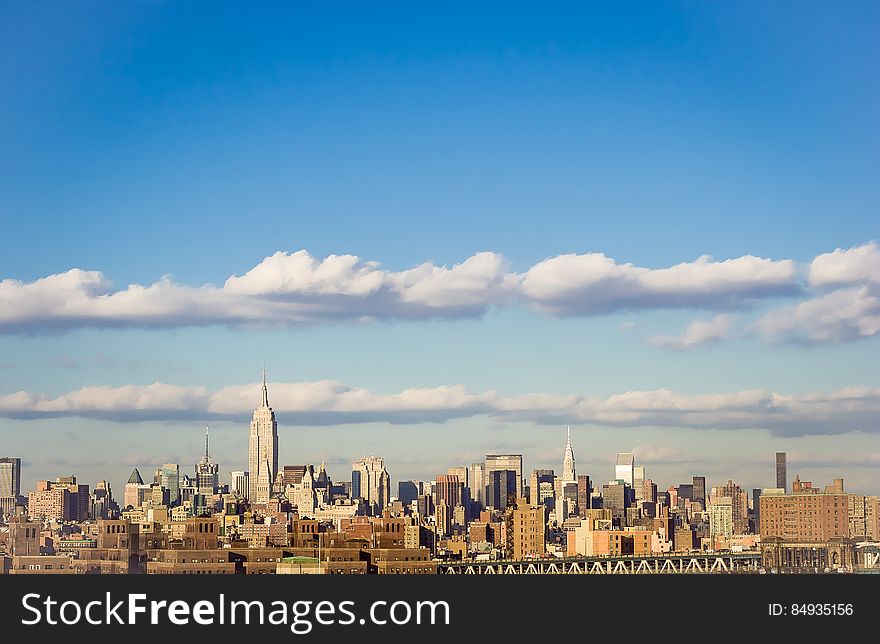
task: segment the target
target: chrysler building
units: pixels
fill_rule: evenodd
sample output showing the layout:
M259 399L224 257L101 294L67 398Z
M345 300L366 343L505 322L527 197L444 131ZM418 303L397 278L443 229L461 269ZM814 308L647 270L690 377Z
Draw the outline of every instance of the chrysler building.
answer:
M571 443L570 426L568 428L567 442L564 454L563 464L562 483L569 483L577 481L575 466L575 460Z
M271 497L272 485L278 471L278 442L277 425L274 411L269 405L265 368L263 372L262 397L261 405L254 411L249 434L249 486L248 498L251 503L267 503Z

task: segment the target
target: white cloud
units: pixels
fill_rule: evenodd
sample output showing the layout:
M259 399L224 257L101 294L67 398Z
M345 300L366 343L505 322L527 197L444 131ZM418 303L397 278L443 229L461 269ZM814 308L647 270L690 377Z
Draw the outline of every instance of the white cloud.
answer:
M616 311L659 308L732 309L744 307L760 298L796 294L800 291L797 266L793 260L773 260L748 256L718 262L705 255L694 261L658 270L617 263L600 252L581 255L569 254L546 259L529 269L523 277L520 292L522 297L540 310L560 316L592 315Z
M809 267L809 283L816 288L835 288L811 299L771 311L758 320L754 327L770 341L812 344L848 342L880 334L880 249L874 241L864 245L844 250L840 249L817 256Z
M625 308L730 308L743 306L758 298L797 292L795 265L791 260L774 261L747 256L716 263L705 256L696 261L663 269L646 269L618 263L602 254L566 255L544 260L523 274L508 272L506 259L493 252L480 252L451 267L427 263L402 271L383 270L377 262L365 261L353 255L331 255L321 260L302 250L292 253L276 252L242 275L229 277L221 287L210 284L192 287L176 283L168 276L149 286L133 284L117 291L101 272L75 269L28 283L7 279L0 282L0 332L59 330L87 326L173 327L220 324L239 326L270 324L306 324L324 320L361 320L480 317L492 306L504 306L516 295L540 309L559 315L595 315Z
M779 342L794 342L808 344L841 343L880 334L880 288L866 285L839 289L793 306L784 307L770 312L757 321L756 328L769 340Z
M880 283L880 247L872 241L864 245L844 250L839 248L832 252L818 255L812 262L809 269L809 281L812 286L819 288L869 283Z
M689 349L718 342L726 337L732 328L736 317L729 314L720 314L710 320L698 320L691 322L680 336L655 336L650 339L651 343L657 346L679 350Z
M504 421L530 421L541 425L588 424L620 427L633 426L656 426L706 429L766 429L777 435L839 434L855 431L880 432L880 388L849 388L830 393L783 395L763 390L697 395L679 394L666 389L650 391L630 391L604 398L592 396L533 393L507 397L491 390L474 394L461 385L411 389L391 394L380 394L334 381L271 384L269 397L282 425L289 427L378 422L411 424L441 422L456 418L488 416ZM148 420L172 420L198 422L223 419L244 422L259 400L259 384L229 386L218 390L156 383L151 385L101 386L86 387L53 398L23 391L0 396L0 416L16 418L79 417L129 422Z
M331 255L321 260L304 251L274 253L243 274L230 276L222 285L185 286L166 276L149 285L133 284L117 289L102 272L77 269L27 282L9 279L0 281L0 333L59 331L84 327L145 327L305 325L328 321L353 321L479 318L492 308L519 303L555 316L594 316L625 310L676 309L712 310L722 314L709 321L697 320L678 337L654 337L653 343L674 348L688 348L720 340L731 331L729 311L747 308L763 298L804 294L805 283L820 291L814 298L768 312L754 327L769 340L806 343L845 342L880 333L880 248L873 242L857 247L818 255L809 266L806 283L793 259L776 260L747 256L719 261L704 256L694 261L656 269L622 264L600 253L560 255L541 261L522 273L510 272L506 259L494 252L480 252L453 266L426 263L396 272L353 255ZM633 328L625 321L620 329Z
M100 272L75 269L28 283L7 279L0 282L0 332L65 329L87 326L173 327L219 324L236 326L266 324L303 324L332 319L402 319L474 317L484 314L491 305L504 303L514 290L516 279L506 272L504 259L493 253L479 253L452 267L424 264L402 272L384 271L374 262L364 262L352 255L330 256L320 261L302 250L292 254L275 253L242 276L231 276L221 288L207 283L199 288L177 284L168 276L149 286L134 284L115 292L109 280Z

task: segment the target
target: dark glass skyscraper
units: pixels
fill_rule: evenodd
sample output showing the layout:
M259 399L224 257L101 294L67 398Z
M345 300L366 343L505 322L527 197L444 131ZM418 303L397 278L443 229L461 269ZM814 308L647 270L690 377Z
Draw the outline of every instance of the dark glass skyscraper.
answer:
M706 503L706 481L705 477L694 476L692 479L692 501L700 503L705 509Z
M786 452L776 452L776 488L787 489L786 455Z

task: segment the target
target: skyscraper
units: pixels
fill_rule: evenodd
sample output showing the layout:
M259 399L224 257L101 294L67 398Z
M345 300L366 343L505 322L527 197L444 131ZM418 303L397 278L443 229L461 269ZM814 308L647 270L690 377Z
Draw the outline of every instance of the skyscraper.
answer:
M776 452L776 487L784 490L787 489L786 455L786 452Z
M463 502L464 490L464 485L458 475L449 474L447 475L438 475L436 478L436 484L434 490L436 506L439 506L444 503L451 509Z
M265 368L263 377L261 405L254 411L249 433L249 486L248 499L253 503L264 503L268 502L278 469L278 443L277 424L274 411L269 405Z
M108 518L111 508L116 505L113 499L111 487L110 483L105 480L101 480L95 487L90 498L90 503L89 516L94 519L104 519Z
M162 465L158 473L158 482L161 486L168 490L169 498L168 502L170 506L175 506L180 504L180 469L178 464L171 463L167 463Z
M753 514L754 518L753 523L753 533L758 534L760 533L760 499L762 492L762 488L753 488L752 492L753 504Z
M231 490L233 494L243 497L246 497L249 492L249 473L246 471L234 471L230 473L231 479Z
M140 489L144 486L144 482L137 468L135 466L124 488L124 498L123 502L126 507L130 506L136 508L140 506L140 497L139 499Z
M0 460L0 497L18 497L20 493L21 465L21 459L16 457L2 457Z
M498 469L487 472L485 502L486 507L490 507L499 510L504 510L510 507L516 507L517 503L517 497L520 496L517 492L517 472L513 470Z
M731 497L723 496L713 496L708 508L710 533L711 548L715 549L715 542L716 538L721 537L728 539L734 534L738 532L734 526L735 502Z
M448 475L458 476L462 486L462 495L459 503L465 510L467 518L471 517L470 509L472 494L469 478L469 468L466 466L460 466L456 467L450 467L447 472Z
M579 475L577 481L578 499L577 503L579 513L581 517L586 517L586 510L591 509L591 487L590 480L588 475Z
M556 494L556 479L554 471L550 469L537 469L531 474L529 487L530 503L534 508L540 505L548 505L552 507ZM561 494L557 495L561 498Z
M15 505L20 494L21 462L20 458L2 457L0 460L0 519L5 514L13 514L15 511Z
M205 442L205 453L200 462L195 465L196 477L196 485L199 494L212 495L219 486L219 465L213 462L209 456L208 433L208 429L206 425Z
M730 499L732 518L733 534L744 534L748 532L748 495L739 485L728 479L727 483L721 486L714 486L709 504L711 507L715 497L726 497Z
M644 494L645 488L644 483L646 476L644 466L635 466L633 469L633 493L635 501L645 501Z
M634 453L618 453L615 468L615 480L621 480L632 488L634 483Z
M490 454L485 456L485 477L484 482L487 487L491 484L491 476L494 471L510 470L514 472L516 477L515 486L515 493L517 497L523 495L522 478L522 454ZM486 506L491 505L487 499ZM515 507L515 499L513 504Z
M421 492L421 484L417 481L409 480L399 482L398 487L398 499L406 506L407 506L417 499Z
M471 464L470 471L469 484L471 488L471 498L481 507L485 506L485 465L481 462Z
M375 505L380 512L390 500L390 476L385 468L383 458L376 456L364 456L352 464L352 498L362 498L369 504Z
M572 448L570 430L570 425L567 432L567 441L563 459L563 466L561 483L563 484L577 481L575 466L575 459Z
M692 490L693 488L692 500L701 504L705 509L706 503L706 481L705 477L695 476L692 479Z

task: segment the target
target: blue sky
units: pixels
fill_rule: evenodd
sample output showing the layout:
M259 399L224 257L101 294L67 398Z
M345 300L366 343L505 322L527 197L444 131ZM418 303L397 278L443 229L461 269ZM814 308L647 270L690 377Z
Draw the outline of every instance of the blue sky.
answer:
M364 323L358 311L291 324L245 324L188 318L189 302L154 323L87 320L58 326L59 311L40 308L30 290L0 302L0 398L22 391L52 399L85 387L166 384L210 389L255 383L264 360L278 384L331 380L379 394L460 384L470 392L599 396L667 389L686 396L764 390L789 397L879 386L874 276L867 270L840 284L805 277L814 258L837 249L863 248L878 237L878 9L875 3L767 3L493 4L267 4L249 11L229 3L98 3L7 4L0 8L0 278L25 284L75 268L103 273L113 292L168 279L192 289L243 275L277 252L307 250L313 258L350 254L394 274L426 263L451 267L484 250L505 258L504 275L522 275L551 257L595 253L645 269L662 269L710 255L720 261L750 256L797 264L799 291L747 297L729 309L686 297L686 306L640 305L639 296L609 313L556 315L540 308L545 300L489 302L472 313L408 311ZM598 480L611 476L610 454L635 448L662 487L701 473L753 486L772 485L772 451L788 449L804 476L821 483L841 474L857 488L875 491L880 454L876 421L838 417L834 408L825 437L772 428L756 416L753 427L730 429L719 419L659 426L603 424L597 414L573 415L576 453ZM8 448L29 462L24 482L76 471L91 482L105 476L120 486L133 463L148 469L166 457L195 462L203 423L216 425L218 457L227 472L244 464L247 412L238 420L197 407L171 421L136 422L122 411L109 421L77 409L47 414L9 402L0 429ZM345 462L367 451L381 451L395 479L431 476L491 448L525 451L527 467L560 466L565 431L551 421L475 414L442 422L298 425L306 417L278 409L284 462L328 460L335 477L347 476ZM762 316L828 295L838 298L821 310L858 311L824 341L821 311L754 331ZM689 323L721 317L718 334L685 350L658 345L657 336L681 337ZM64 448L64 459L45 455L46 441ZM589 296L578 290L565 296L573 307ZM874 394L862 393L858 401L872 409ZM162 446L131 439L146 432Z

